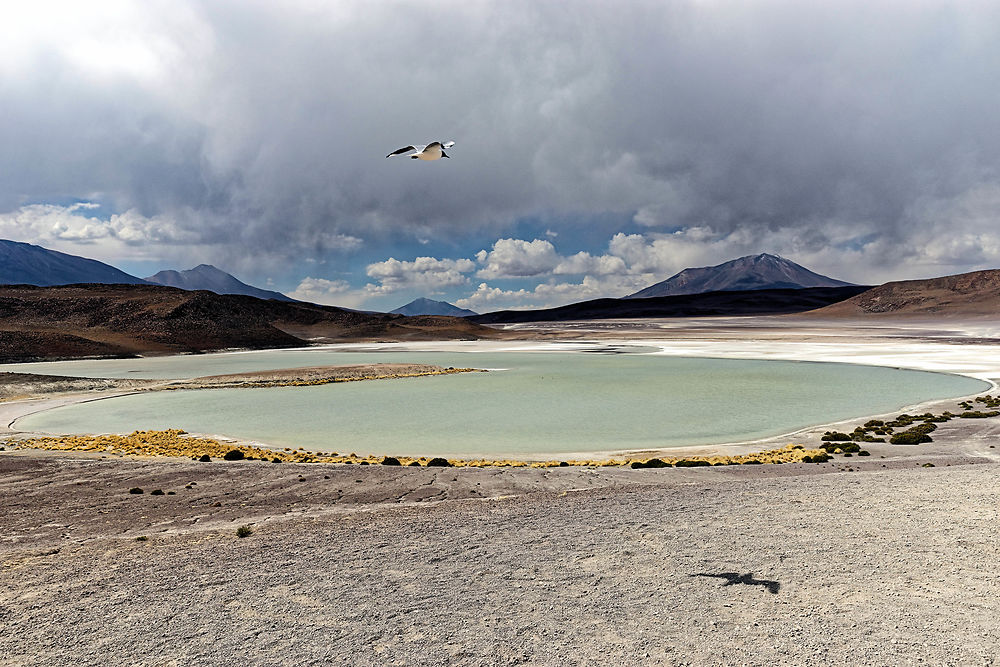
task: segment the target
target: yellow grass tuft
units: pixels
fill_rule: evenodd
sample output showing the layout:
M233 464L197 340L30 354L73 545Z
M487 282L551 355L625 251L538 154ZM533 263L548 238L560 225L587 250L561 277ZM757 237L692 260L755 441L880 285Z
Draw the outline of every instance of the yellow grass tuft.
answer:
M212 458L221 458L234 448L231 443L224 443L214 439L191 436L181 429L135 431L127 435L68 436L40 437L25 439L17 442L19 448L31 448L47 450L105 452L131 456L159 456L197 458L207 455ZM802 445L790 444L782 448L735 456L701 456L660 458L665 464L674 465L679 461L703 461L711 465L730 465L751 463L776 464L799 462L805 457L826 454L822 449L805 449ZM286 448L280 450L244 445L237 447L246 456L269 461L276 458L284 462L303 463L355 464L364 462L370 465L380 465L384 456L311 452ZM448 459L451 465L457 467L518 467L547 468L565 465L576 467L602 467L627 466L635 462L646 463L649 459L633 459L524 461L509 459ZM411 457L396 457L402 467L415 462L424 467L431 460L427 457Z

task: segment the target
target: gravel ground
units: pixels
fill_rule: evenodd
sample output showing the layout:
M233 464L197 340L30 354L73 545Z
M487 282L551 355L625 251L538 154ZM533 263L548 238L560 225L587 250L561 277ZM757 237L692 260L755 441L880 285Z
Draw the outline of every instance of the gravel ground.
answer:
M581 469L520 470L428 469L146 460L4 452L0 462L0 622L0 665L459 664L995 664L1000 661L999 464L969 457L937 458L933 469L907 458L846 463L659 470ZM237 525L252 526L250 537L237 538ZM155 487L175 495L150 495Z

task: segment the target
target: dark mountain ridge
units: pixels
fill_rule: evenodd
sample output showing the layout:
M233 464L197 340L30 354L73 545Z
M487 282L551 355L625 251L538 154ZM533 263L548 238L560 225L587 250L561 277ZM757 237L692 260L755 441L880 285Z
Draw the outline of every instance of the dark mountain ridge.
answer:
M259 299L245 295L221 295L206 291L189 291L156 285L82 284L67 286L42 287L22 285L0 287L0 362L22 361L89 356L129 356L139 354L198 352L236 348L272 348L302 346L318 341L476 339L497 337L497 332L456 317L411 317L387 314L370 314L313 304Z
M587 301L555 308L525 311L501 311L465 318L470 321L482 324L607 319L725 316L789 314L812 310L853 297L869 289L865 286L797 288L727 291L631 299L606 298Z

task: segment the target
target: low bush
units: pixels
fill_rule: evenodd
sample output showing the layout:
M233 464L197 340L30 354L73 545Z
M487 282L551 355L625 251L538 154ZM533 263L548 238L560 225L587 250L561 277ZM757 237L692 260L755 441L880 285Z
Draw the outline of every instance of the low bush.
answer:
M712 465L707 461L702 459L695 459L691 460L685 459L675 461L674 466L677 467L695 467L708 466Z
M640 461L634 461L631 465L632 468L662 468L672 465L658 458L653 458L644 462Z
M1000 415L1000 412L996 411L984 412L976 410L978 411L966 411L957 416L961 418L983 418L994 417Z
M897 444L910 445L919 444L932 441L931 437L925 433L915 432L908 430L893 435L889 440L890 444Z
M198 460L201 462L211 462L211 457L207 454L203 454Z
M833 442L844 442L851 441L852 439L851 435L845 433L839 432L831 432L827 431L821 438L822 441Z
M866 450L862 450L858 451L858 456L870 456L870 452Z
M382 465L393 466L400 466L401 464L398 458L389 456L385 456L381 462Z
M130 495L131 494L143 494L144 492L142 488L136 487L134 487L129 490Z
M160 489L156 489L151 492L151 495L155 495L159 496L160 495L164 495L164 491Z
M237 537L242 538L249 537L253 532L253 528L249 525L241 525L236 529L236 533Z
M237 449L229 450L223 457L225 461L236 461L245 459L245 454L241 450Z
M451 467L452 465L447 459L440 457L436 457L429 460L426 464L427 467Z

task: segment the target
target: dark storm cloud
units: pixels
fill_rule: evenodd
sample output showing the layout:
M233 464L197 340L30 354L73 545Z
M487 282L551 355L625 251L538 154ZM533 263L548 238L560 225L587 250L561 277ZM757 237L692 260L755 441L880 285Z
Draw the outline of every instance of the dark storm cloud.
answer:
M150 59L145 69L111 38L100 69L74 46L82 31L39 32L41 44L1 73L8 120L0 131L0 208L9 211L22 204L98 196L115 210L137 209L144 216L167 216L206 243L220 244L245 264L362 248L396 239L430 239L430 247L462 237L506 237L519 218L551 219L561 242L572 244L580 226L603 224L610 239L616 213L636 220L631 232L706 227L718 238L737 231L748 238L781 231L799 251L814 255L828 248L901 248L897 256L926 254L928 240L952 230L956 214L974 227L992 220L978 207L990 207L1000 165L1000 137L993 118L1000 102L1000 10L995 3L831 2L531 2L500 3L292 3L198 2L138 5L123 22ZM456 139L452 160L426 164L382 157L396 146ZM954 250L955 262L982 256L969 251L969 242Z

